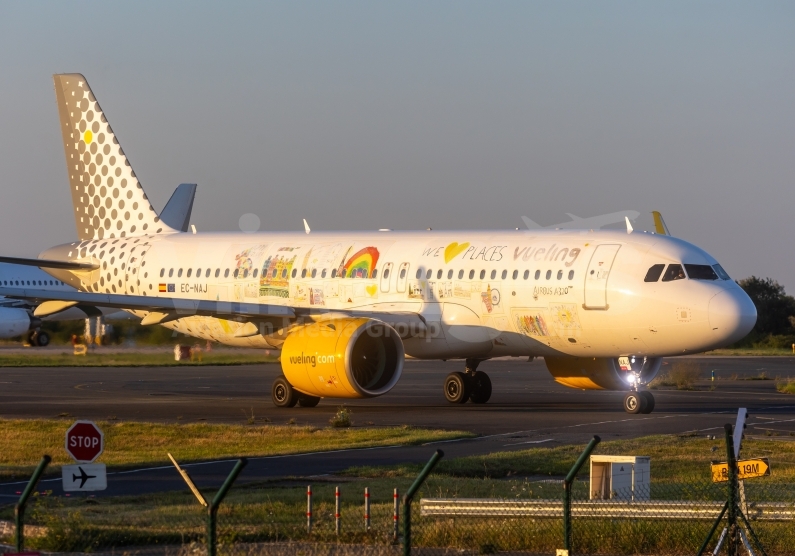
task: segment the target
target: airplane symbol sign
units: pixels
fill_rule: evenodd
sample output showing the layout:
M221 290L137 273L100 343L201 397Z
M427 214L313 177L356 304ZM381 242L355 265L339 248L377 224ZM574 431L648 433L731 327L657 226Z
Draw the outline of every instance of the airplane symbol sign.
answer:
M62 466L63 491L68 492L95 491L107 489L107 481L105 464L79 464L77 465Z

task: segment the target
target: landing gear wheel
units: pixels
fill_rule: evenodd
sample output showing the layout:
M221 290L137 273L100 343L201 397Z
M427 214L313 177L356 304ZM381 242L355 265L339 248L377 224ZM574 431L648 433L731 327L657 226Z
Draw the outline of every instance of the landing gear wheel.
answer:
M300 407L312 408L317 406L320 400L319 397L312 396L305 394L299 394L297 402Z
M492 392L492 385L489 376L485 373L481 371L477 371L470 379L471 383L471 390L470 399L472 403L479 404L484 404L489 400Z
M650 414L654 410L655 404L655 399L650 391L642 391L638 393L644 398L646 403L644 408L642 408L641 413L646 414Z
M466 403L470 396L470 381L464 373L460 372L451 372L446 378L444 384L444 393L448 402L455 403Z
M624 409L627 413L634 414L642 413L645 408L648 404L644 396L641 395L642 393L632 391L626 394L623 401Z
M42 347L46 347L50 343L50 339L49 334L43 331L39 331L36 335L35 341L38 346Z
M280 407L294 407L299 400L299 396L298 394L284 376L279 376L274 382L272 388L272 399L275 406Z

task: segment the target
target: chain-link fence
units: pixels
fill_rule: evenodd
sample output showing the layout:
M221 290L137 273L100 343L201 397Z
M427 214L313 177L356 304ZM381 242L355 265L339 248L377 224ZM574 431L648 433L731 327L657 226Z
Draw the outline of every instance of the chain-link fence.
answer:
M725 553L734 529L737 545L747 544L755 555L795 554L795 484L774 482L769 477L737 482L712 482L712 477L704 475L687 480L653 480L642 487L614 488L596 500L586 478L570 483L570 554L697 554L702 548L710 553L720 544ZM317 483L309 487L294 482L234 486L217 511L217 553L222 554L402 554L403 550L405 503L395 504L395 488L402 494L411 491L411 479L387 478ZM414 554L552 553L566 547L564 480L480 479L431 475L425 482L418 480L410 519L411 547ZM32 497L26 512L25 549L49 552L200 555L208 552L208 511L187 491L154 495L97 498L78 496L69 498L40 495ZM0 543L14 546L13 506L1 506L0 511ZM732 483L737 519L732 523L727 503L732 497Z

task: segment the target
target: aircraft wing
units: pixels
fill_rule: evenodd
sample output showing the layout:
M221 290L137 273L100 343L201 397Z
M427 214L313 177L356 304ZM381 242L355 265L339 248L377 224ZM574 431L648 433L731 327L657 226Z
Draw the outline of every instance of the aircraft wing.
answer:
M574 215L568 214L573 221L557 224L551 227L565 229L598 229L610 224L620 223L624 223L626 217L633 221L641 214L637 211L631 210L627 210L591 217L583 218L575 217Z
M27 266L32 266L41 268L60 269L75 271L89 271L99 269L99 263L87 262L63 261L32 258L24 258L0 256L0 263L6 263Z
M160 322L193 315L222 316L229 317L237 316L250 317L276 317L295 318L295 312L291 307L276 305L191 299L141 296L131 295L60 291L53 291L36 288L22 288L0 287L0 295L11 298L28 300L37 303L49 301L74 302L96 306L153 312L164 315Z

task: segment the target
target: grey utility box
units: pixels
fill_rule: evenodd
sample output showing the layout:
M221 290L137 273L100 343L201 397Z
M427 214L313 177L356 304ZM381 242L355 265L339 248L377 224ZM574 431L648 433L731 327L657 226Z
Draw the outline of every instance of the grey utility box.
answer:
M590 457L590 499L611 499L633 501L650 501L650 457L642 456L621 456L595 455Z

